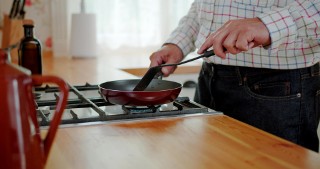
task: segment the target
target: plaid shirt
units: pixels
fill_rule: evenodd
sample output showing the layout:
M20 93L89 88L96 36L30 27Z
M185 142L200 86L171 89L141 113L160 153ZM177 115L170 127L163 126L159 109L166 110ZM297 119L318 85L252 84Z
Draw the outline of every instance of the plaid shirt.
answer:
M214 32L229 20L258 17L267 27L269 31L271 39L271 45L267 47L256 47L244 53L240 53L236 55L227 54L227 58L223 60L215 56L206 59L207 62L212 62L218 64L251 67L277 69L293 69L307 67L311 66L320 61L320 28L317 26L320 25L320 0L195 0L192 5L187 15L181 19L179 25L172 33L166 43L173 43L179 46L185 55L193 51L201 46L210 33Z

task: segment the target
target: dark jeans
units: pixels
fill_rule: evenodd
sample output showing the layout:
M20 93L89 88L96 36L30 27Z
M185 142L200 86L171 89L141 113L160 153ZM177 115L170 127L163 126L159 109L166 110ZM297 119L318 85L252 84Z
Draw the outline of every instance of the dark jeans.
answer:
M231 66L219 65L204 63L198 80L198 84L195 96L195 101L206 106L246 123L315 151L318 151L319 143L317 132L317 128L319 123L320 111L320 79L319 64L308 68L289 70L278 70L254 68Z

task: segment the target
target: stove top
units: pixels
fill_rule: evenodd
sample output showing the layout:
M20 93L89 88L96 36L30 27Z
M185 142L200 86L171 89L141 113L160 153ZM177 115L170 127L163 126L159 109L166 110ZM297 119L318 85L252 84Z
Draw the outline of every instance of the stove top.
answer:
M69 85L70 88L67 105L62 117L61 124L83 124L91 122L98 122L119 120L123 120L161 117L174 116L195 114L202 113L212 113L208 108L191 101L190 101L188 97L179 97L174 101L168 104L145 107L127 107L119 105L114 105L105 101L100 95L98 85L92 85L87 83L87 84L79 86L73 86ZM47 85L42 87L36 87L34 91L35 100L36 102L38 119L40 126L48 126L53 116L59 94L59 89L56 87Z

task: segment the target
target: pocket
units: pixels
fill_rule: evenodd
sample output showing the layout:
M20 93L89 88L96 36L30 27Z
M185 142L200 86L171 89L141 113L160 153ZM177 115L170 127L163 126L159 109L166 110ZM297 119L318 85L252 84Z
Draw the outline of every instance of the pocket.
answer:
M236 3L246 5L252 6L263 7L270 7L274 4L274 0L253 0L255 1L247 0L234 0Z
M297 87L296 82L297 78L292 78L291 74L295 74L295 72L289 71L266 70L266 72L256 72L254 75L248 76L245 77L244 84L245 89L248 94L257 99L269 100L269 99L273 100L274 99L282 100L299 98L301 95L298 88Z
M290 94L290 82L273 82L269 83L259 83L253 84L253 85L249 87L253 93L260 94L258 95L271 96L286 96Z
M244 89L247 93L246 99L249 99L246 106L246 109L241 110L247 113L248 123L261 129L278 136L293 142L297 142L301 115L300 113L301 103L301 97L298 97L296 93L295 95L275 96L263 95L252 92L248 87Z

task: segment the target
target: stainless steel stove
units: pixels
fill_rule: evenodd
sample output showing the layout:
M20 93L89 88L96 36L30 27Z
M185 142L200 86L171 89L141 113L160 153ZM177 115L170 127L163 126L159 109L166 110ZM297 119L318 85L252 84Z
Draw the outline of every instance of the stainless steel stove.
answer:
M61 124L86 124L94 122L101 122L119 120L123 120L147 118L151 118L173 116L197 114L216 113L208 108L191 101L190 101L188 97L179 97L174 101L168 104L145 107L129 107L118 105L114 105L105 101L99 93L98 85L85 84L81 86L69 86L70 88L67 105L62 117ZM35 88L34 94L36 99L38 118L40 126L48 126L53 116L57 99L59 95L59 91L57 87L46 85L47 86Z

